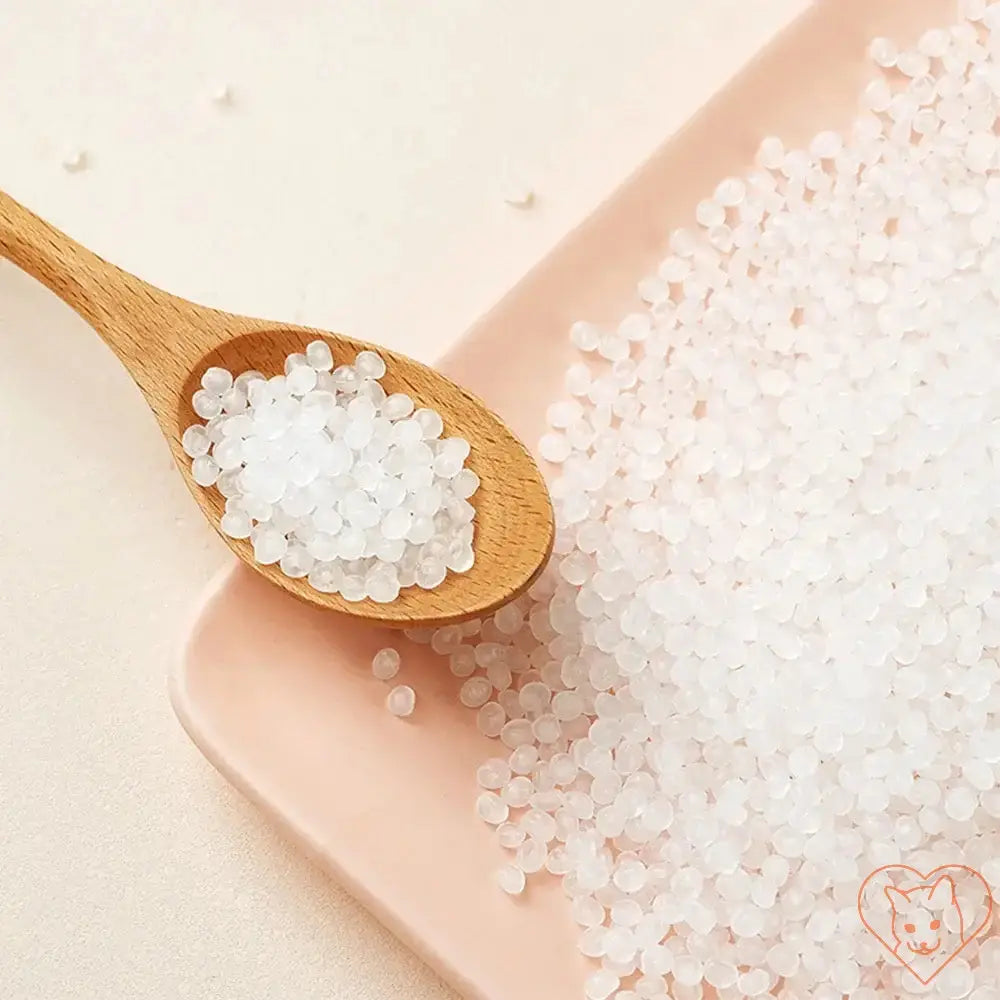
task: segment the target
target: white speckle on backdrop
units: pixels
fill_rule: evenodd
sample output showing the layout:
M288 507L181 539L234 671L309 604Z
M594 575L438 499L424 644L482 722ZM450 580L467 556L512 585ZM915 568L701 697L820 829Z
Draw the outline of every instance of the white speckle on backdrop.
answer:
M490 4L450 0L422 7L401 0L349 5L300 0L279 8L264 1L111 6L95 0L0 4L0 186L108 258L181 295L224 308L346 330L428 360L438 354L794 14L807 0L649 0ZM0 855L0 974L5 1000L111 997L369 1000L406 993L408 1000L437 1000L454 995L342 892L285 845L194 751L169 711L164 680L181 623L208 577L228 558L186 494L137 390L85 324L29 279L0 263L0 456L0 795L6 820ZM512 154L540 197L530 212L515 212L497 196L497 164ZM55 358L65 376L41 408L31 386Z

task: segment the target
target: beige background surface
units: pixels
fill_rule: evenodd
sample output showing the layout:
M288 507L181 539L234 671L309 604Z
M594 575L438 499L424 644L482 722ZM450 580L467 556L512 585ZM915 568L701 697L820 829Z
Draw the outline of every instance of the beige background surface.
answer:
M181 295L225 308L344 329L431 360L755 52L807 0L506 0L394 0L117 4L91 0L8 0L0 5L0 186L110 259ZM83 321L13 268L0 263L0 801L0 996L14 1000L116 998L421 1000L454 996L350 899L286 846L197 754L170 713L163 679L183 622L206 580L228 557L187 498L136 390ZM537 189L537 206L520 212L501 201L507 167ZM60 161L77 147L89 153L89 169L69 174ZM233 107L218 108L209 95L227 82L233 89Z

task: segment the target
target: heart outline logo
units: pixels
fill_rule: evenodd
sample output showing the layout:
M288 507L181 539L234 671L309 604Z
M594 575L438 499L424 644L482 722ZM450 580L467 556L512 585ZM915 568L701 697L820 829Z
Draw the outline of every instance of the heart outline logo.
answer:
M858 913L863 925L879 942L890 956L911 972L922 984L927 985L960 954L965 947L980 934L990 921L993 910L993 897L988 884L979 872L966 865L954 864L938 866L926 874L909 865L897 863L880 866L864 879L858 893ZM925 978L910 963L899 955L900 946L893 947L867 919L864 911L865 891L876 877L889 870L912 873L922 888L931 889L930 883L938 876L947 876L949 872L962 872L973 877L982 886L986 907L985 915L973 929L962 931L960 943L934 972Z

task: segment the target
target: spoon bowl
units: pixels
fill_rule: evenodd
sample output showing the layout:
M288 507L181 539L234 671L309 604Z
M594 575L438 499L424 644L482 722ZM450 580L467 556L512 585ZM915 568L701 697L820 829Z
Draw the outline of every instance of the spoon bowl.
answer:
M430 627L486 615L519 595L538 577L551 552L555 532L552 507L542 475L528 451L506 425L477 398L431 368L398 353L344 335L232 314L195 304L162 291L100 259L0 191L0 253L47 286L91 324L130 372L156 417L184 479L209 522L238 557L275 585L314 605L390 627ZM467 573L451 573L433 591L409 586L391 603L345 600L341 595L318 592L304 579L288 578L277 565L261 565L254 560L251 541L230 538L218 529L225 501L217 489L199 486L191 476L191 461L181 447L181 436L188 426L199 422L190 401L206 368L217 365L235 374L254 369L268 376L282 374L286 357L318 339L327 341L337 365L348 363L363 349L378 352L387 368L380 381L387 393L406 392L418 406L434 409L442 416L445 436L463 436L472 447L465 466L476 472L482 485L470 501L475 508L474 565Z

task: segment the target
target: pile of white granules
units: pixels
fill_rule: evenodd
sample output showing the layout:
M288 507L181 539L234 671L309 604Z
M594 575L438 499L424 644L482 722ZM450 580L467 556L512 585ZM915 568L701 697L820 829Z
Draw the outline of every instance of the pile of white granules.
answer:
M383 360L371 350L359 353L353 365L334 367L330 347L320 339L286 360L285 374L267 378L255 370L235 377L223 368L208 368L192 401L193 410L207 423L190 426L181 438L185 453L192 458L192 476L202 487L216 486L226 500L220 527L228 537L251 539L256 562L277 565L286 576L306 579L316 591L339 594L349 601L393 602L404 587L436 588L449 572L466 573L473 565L474 506L468 501L480 485L477 473L464 467L471 447L460 437L441 438L444 422L434 409L416 408L409 395L386 394L379 381L386 369Z
M480 767L478 810L510 857L497 880L513 894L544 869L560 878L593 968L585 988L587 1000L775 996L793 1000L866 1000L922 994L979 1000L1000 997L1000 937L982 935L925 987L886 955L858 919L857 896L864 877L882 864L969 865L1000 886L1000 244L1000 5L971 1L959 25L925 34L912 52L878 39L871 54L887 71L865 89L862 110L847 139L826 131L800 150L766 138L751 173L723 181L697 209L698 231L676 232L658 272L639 285L650 310L626 317L616 330L576 323L571 338L587 356L566 373L567 398L551 406L540 454L561 466L552 488L559 530L552 564L527 595L484 622L411 634L447 657L484 735L497 738L498 754Z

